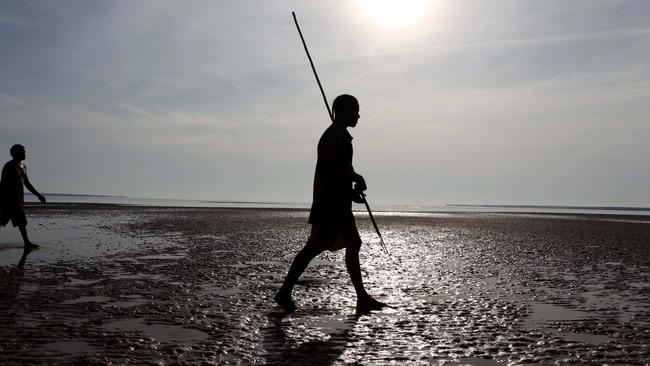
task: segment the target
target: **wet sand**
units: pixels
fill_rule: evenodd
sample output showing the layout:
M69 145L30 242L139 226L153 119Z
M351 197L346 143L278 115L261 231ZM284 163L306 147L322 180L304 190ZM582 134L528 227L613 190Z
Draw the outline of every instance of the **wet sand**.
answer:
M312 263L293 293L299 311L284 317L271 300L292 259L306 239L309 229L305 210L167 208L53 204L45 208L31 207L27 210L30 234L43 248L23 257L17 229L0 227L0 364L311 364L426 364L449 365L561 364L646 364L650 358L650 217L639 216L441 213L437 214L376 214L391 256L384 256L366 214L356 215L364 245L360 256L368 291L395 307L363 317L354 315L355 296L345 270L343 252L324 254Z

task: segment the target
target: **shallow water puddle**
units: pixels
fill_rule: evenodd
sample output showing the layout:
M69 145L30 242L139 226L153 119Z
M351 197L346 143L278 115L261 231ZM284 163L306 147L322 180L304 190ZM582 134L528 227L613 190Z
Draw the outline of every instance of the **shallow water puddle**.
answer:
M97 302L101 303L111 301L112 299L113 298L102 296L85 296L72 300L67 300L62 302L61 304L78 304L92 302Z
M46 351L53 352L70 354L75 353L89 353L98 352L99 350L91 345L84 341L78 341L71 340L67 341L63 341L45 344L39 349Z
M339 316L335 317L315 317L304 320L304 326L308 329L314 329L322 331L324 333L333 333L344 332L353 330L357 321L356 317Z
M226 236L222 235L197 235L196 238L199 239L205 239L212 240L216 242L226 242L228 238Z
M158 281L165 282L169 281L169 277L161 274L152 274L139 273L135 274L122 274L114 275L110 277L113 280L140 280L149 279L154 281Z
M571 321L580 320L588 318L590 314L586 312L574 310L564 307L556 305L543 303L532 303L531 308L532 313L526 321L526 325L532 327L540 325L544 325L548 322L565 321Z
M129 295L126 300L111 302L101 306L105 307L128 308L140 306L147 304L152 301L147 299L142 298L142 296L138 295Z
M21 285L20 287L20 291L23 292L34 292L38 290L39 288L38 286L34 285Z
M492 359L485 359L474 357L465 357L467 358L462 358L457 361L449 362L445 363L444 366L462 366L466 365L477 366L495 366L506 365L506 364L498 362Z
M589 344L598 345L606 343L615 339L604 335L598 335L582 333L558 333L558 335L567 340L571 341L584 343Z
M110 331L134 331L141 332L159 340L161 342L196 342L204 340L208 338L208 334L198 330L194 329L183 328L176 326L160 324L147 324L145 320L141 318L135 319L125 319L105 324L101 327Z
M13 242L0 242L0 251L15 249L18 249L23 250L24 246L20 241L14 241L16 242L11 241Z
M284 262L274 261L249 261L245 263L249 265L268 265L273 266L278 265L282 265L286 264Z
M90 279L86 280L74 278L69 278L67 283L63 284L66 286L83 286L92 284L97 283L103 280L103 278L97 279Z
M133 236L117 233L106 227L125 223L130 219L123 215L108 217L104 215L91 215L51 216L30 216L30 239L41 246L40 249L30 252L27 258L26 267L37 265L51 264L61 260L84 260L103 261L118 253L129 252L145 247L154 247L159 250L163 247L170 245L169 240L161 238L137 238ZM18 230L0 230L0 249L6 255L0 255L0 266L16 266L22 254L22 241Z
M174 254L169 254L151 255L140 256L136 258L138 259L143 260L176 260L185 258L187 256L186 253L178 253Z
M29 317L31 318L22 318L16 321L16 326L17 326L21 328L33 328L38 327L42 325L42 322L33 318Z
M524 323L524 328L529 329L545 329L554 335L565 339L569 341L595 345L603 344L613 340L613 338L603 335L599 335L584 333L565 333L557 332L549 326L548 322L567 322L585 320L596 315L581 311L573 310L561 306L543 303L535 303L531 305L532 313Z

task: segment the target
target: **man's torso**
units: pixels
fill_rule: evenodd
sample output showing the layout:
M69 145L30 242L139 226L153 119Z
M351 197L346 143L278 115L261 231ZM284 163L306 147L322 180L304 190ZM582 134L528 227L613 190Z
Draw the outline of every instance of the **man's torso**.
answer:
M332 124L321 136L318 146L318 156L314 178L313 195L313 200L310 213L309 222L313 224L354 221L351 208L352 188L352 138L345 128L338 128Z
M0 183L0 193L3 206L23 206L24 202L24 180L26 176L26 167L21 163L11 160L4 165Z

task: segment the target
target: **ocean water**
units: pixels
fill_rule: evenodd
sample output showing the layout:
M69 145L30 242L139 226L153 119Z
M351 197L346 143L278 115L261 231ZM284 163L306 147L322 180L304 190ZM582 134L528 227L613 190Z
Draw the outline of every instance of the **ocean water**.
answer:
M199 200L181 199L167 199L145 198L138 198L123 196L105 196L83 195L49 194L45 194L48 202L53 203L86 203L113 204L135 206L170 207L194 207L198 208L202 207L255 208L308 208L308 203L270 202L254 202L232 201ZM39 202L33 195L25 195L26 202Z
M591 214L642 215L646 216L650 215L650 208L601 207L523 205L395 205L373 204L371 197L369 201L373 212L396 213L407 212L504 212L527 213ZM307 209L311 206L309 202L258 202L176 199L139 198L122 196L69 195L64 194L46 194L49 203L87 203L114 204L134 206L173 207L195 207L238 208L284 208ZM365 205L357 204L352 209L356 211L365 211ZM33 195L26 195L26 202L39 202Z

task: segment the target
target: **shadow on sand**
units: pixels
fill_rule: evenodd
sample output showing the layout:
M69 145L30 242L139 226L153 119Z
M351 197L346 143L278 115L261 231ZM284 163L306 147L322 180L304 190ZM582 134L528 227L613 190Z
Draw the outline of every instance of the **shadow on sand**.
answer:
M351 315L338 322L337 326L328 328L336 330L324 336L305 329L300 329L301 334L294 336L287 335L287 328L291 326L290 322L284 319L284 313L272 312L268 316L268 326L262 329L264 340L264 347L266 351L266 363L271 365L288 364L331 365L343 354L353 337L355 326L359 319L359 315ZM304 340L320 336L321 339L313 340Z

